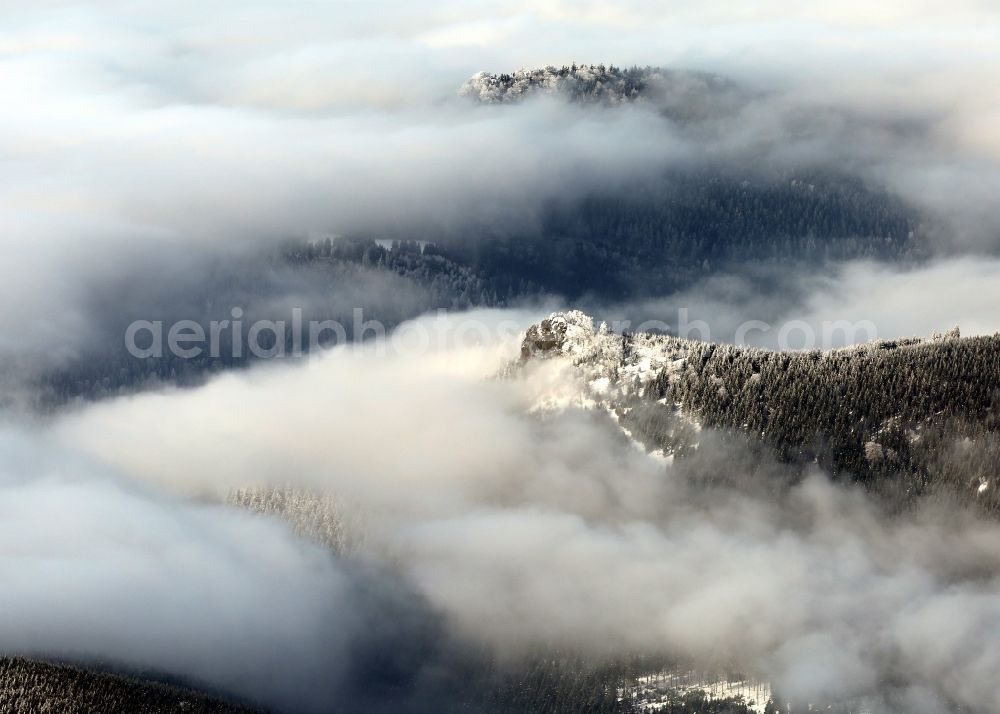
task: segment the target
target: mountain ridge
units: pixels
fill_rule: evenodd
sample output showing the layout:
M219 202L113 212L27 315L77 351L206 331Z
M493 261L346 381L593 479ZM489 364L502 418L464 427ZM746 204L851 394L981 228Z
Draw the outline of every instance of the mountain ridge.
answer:
M650 102L662 109L667 116L677 120L690 121L731 114L751 98L752 94L724 76L702 71L669 69L651 66L622 68L614 65L574 63L570 65L522 68L512 72L493 73L484 71L474 74L459 89L459 96L473 99L484 104L498 104L518 102L537 96L557 96L573 102L614 105L636 102Z
M622 427L649 451L671 458L683 456L698 448L701 429L710 428L736 438L767 444L783 462L818 464L835 474L907 501L919 495L944 495L994 511L1000 506L992 466L1000 449L1000 421L997 416L1000 399L1000 335L961 338L956 331L928 340L881 340L831 351L774 351L646 333L617 334L580 311L556 312L527 330L521 344L521 364L553 359L566 361L578 376L588 401L611 412Z

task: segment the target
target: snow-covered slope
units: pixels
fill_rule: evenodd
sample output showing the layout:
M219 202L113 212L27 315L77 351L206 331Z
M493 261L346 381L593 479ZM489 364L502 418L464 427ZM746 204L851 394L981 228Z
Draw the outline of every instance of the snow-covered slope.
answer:
M567 359L584 376L591 391L607 400L622 395L633 394L642 395L645 385L663 369L672 370L681 368L687 355L687 343L674 337L641 333L627 337L612 332L605 323L595 326L593 319L581 311L556 312L544 320L528 329L522 342L522 359Z
M678 451L697 447L696 433L701 429L696 415L662 399L655 400L658 423L655 435L645 433L633 434L635 410L643 410L650 404L648 390L653 380L675 377L685 369L690 348L688 341L665 335L641 333L626 336L612 332L605 323L595 325L594 320L582 311L556 312L527 330L522 342L521 355L524 364L533 360L556 360L572 370L583 393L575 400L548 399L539 408L563 407L568 403L607 410L631 439L655 455L670 459Z

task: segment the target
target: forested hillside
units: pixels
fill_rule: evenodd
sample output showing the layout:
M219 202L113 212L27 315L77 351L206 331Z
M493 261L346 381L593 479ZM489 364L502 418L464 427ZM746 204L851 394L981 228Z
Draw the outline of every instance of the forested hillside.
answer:
M769 177L721 172L716 174L667 173L658 180L634 184L630 189L596 193L550 205L532 228L518 228L518 221L484 231L426 233L421 231L392 236L393 240L345 239L290 245L286 254L294 263L345 262L386 270L411 279L428 288L435 303L443 306L504 305L515 299L548 294L574 299L584 295L621 299L663 294L684 288L709 273L748 262L778 259L815 264L844 259L898 259L923 255L917 214L902 202L851 177L819 174L785 174Z
M751 261L782 260L819 264L832 260L865 258L894 260L923 254L917 214L900 201L851 177L820 174L762 176L721 171L714 174L668 174L657 180L635 185L628 190L594 194L551 206L534 230L514 232L499 230L490 235L436 236L434 251L486 275L498 287L527 284L572 300L586 293L610 300L665 294L688 286L701 277Z
M545 657L527 664L516 674L487 669L469 669L473 681L450 682L451 690L431 693L423 705L401 702L398 707L372 702L377 711L410 711L470 712L481 714L637 714L642 711L657 711L666 714L749 714L754 711L737 698L710 698L697 689L685 694L667 693L652 706L633 690L627 666L593 669L560 657ZM188 689L91 670L18 658L0 658L0 714L263 714L263 710L241 707Z
M260 711L229 704L194 691L147 681L109 674L93 672L73 667L5 657L0 659L0 713L5 714L167 714L250 714Z
M928 341L883 341L835 351L780 352L643 334L614 335L594 328L589 319L577 312L555 316L528 331L523 352L528 360L547 355L570 355L597 394L634 436L650 448L684 457L704 438L701 430L712 427L724 438L759 441L771 447L781 460L802 465L817 463L837 475L863 482L874 490L902 500L922 494L948 495L995 511L1000 504L995 468L1000 450L1000 335L962 339L954 333ZM593 380L609 379L611 389Z

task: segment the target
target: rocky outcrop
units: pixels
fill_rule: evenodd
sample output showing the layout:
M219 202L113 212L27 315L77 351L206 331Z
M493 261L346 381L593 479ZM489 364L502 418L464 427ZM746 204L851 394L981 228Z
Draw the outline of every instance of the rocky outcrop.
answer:
M560 354L566 338L566 325L564 321L547 318L536 325L532 325L527 331L521 345L521 357L523 361L535 358L546 358Z

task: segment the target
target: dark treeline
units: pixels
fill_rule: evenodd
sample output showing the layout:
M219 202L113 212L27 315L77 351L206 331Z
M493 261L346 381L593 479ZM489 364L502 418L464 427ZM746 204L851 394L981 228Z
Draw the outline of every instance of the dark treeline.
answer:
M454 713L483 714L639 714L640 702L628 694L631 680L626 666L593 667L573 658L550 656L530 658L514 668L489 664L485 658L461 666L454 662L447 678L436 681L394 682L394 690L373 686L366 696L329 702L328 712L378 712L406 714ZM5 714L133 714L138 711L150 714L263 714L264 709L244 707L188 689L151 680L20 658L0 658L0 713ZM674 696L660 711L672 714L694 712L726 714L749 714L752 710L736 699L710 701L697 691L684 696Z
M427 236L432 253L469 268L488 280L507 300L536 289L572 300L585 296L614 300L663 295L682 289L713 272L731 270L749 261L784 260L820 265L828 261L864 258L894 260L922 256L925 250L916 213L900 201L853 178L825 173L784 173L764 178L756 174L720 170L716 173L688 174L677 172L618 191L598 193L547 207L537 225L528 229Z
M246 708L221 701L197 692L159 683L61 665L50 664L17 658L0 657L0 714L137 714L175 714L179 712L190 714L260 714L262 710Z
M924 342L890 341L833 351L783 352L687 341L683 370L662 370L642 399L635 400L634 409L621 408L623 418L654 447L668 446L681 451L698 437L678 414L693 414L702 425L764 440L785 461L804 464L817 463L830 472L857 480L898 500L925 494L958 494L994 511L1000 503L994 472L1000 450L1000 336L968 338L949 337Z
M921 257L926 253L916 213L900 201L853 178L841 175L784 173L767 178L727 171L694 175L677 172L607 193L596 192L573 201L553 202L530 227L503 226L447 232L414 231L380 240L357 238L290 244L285 253L293 263L344 262L387 270L414 280L430 290L438 306L503 306L515 300L549 294L573 301L585 295L614 300L664 295L689 286L709 273L730 270L749 261L784 260L819 266L829 261L861 258L891 260Z

